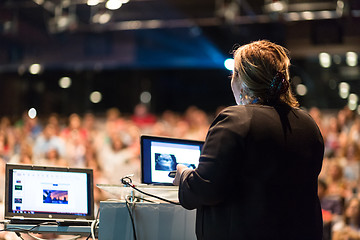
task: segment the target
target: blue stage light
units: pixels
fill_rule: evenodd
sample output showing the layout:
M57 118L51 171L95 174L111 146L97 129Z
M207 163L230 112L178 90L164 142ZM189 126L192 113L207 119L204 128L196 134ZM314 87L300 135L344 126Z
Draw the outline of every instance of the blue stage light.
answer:
M234 59L230 58L229 58L225 60L224 63L225 68L231 71L233 71L234 67Z

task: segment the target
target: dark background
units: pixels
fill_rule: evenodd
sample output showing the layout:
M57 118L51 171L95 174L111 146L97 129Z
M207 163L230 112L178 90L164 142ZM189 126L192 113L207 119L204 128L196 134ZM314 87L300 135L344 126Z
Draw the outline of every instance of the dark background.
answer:
M291 51L292 61L291 73L295 85L301 83L307 86L308 94L298 98L302 106L309 108L315 106L324 109L340 109L348 103L339 97L337 85L343 81L350 83L352 93L360 94L360 66L348 67L345 63L345 55L347 51L360 52L360 2L355 0L343 1L344 7L339 9L339 1L326 0L306 1L287 0L288 10L282 14L265 11L265 6L273 1L260 0L252 1L231 1L223 0L211 1L199 0L191 1L169 0L132 0L119 9L112 12L112 18L108 24L95 24L91 20L95 13L105 11L104 2L95 7L86 6L86 1L45 0L40 4L33 0L0 1L0 115L18 117L27 109L35 107L40 115L47 115L53 112L65 115L75 112L82 113L89 111L101 114L111 107L118 107L123 113L131 113L138 102L140 93L148 90L153 96L149 105L152 112L160 113L168 109L181 112L191 105L197 106L209 112L215 112L218 107L235 104L230 87L230 72L224 68L223 61L232 56L231 51L238 45L261 39L268 39L286 47ZM297 13L301 16L303 11L310 11L319 15L322 10L332 12L332 17L318 17L313 20L289 20L287 13ZM319 52L326 52L341 57L342 62L325 69L320 66L318 56ZM77 20L62 29L58 28L52 23L61 16L72 16ZM59 88L58 80L65 75L73 80L71 87L67 89ZM102 92L102 101L96 104L89 102L89 94L94 90ZM27 70L32 63L42 63L43 69L39 75L32 75Z

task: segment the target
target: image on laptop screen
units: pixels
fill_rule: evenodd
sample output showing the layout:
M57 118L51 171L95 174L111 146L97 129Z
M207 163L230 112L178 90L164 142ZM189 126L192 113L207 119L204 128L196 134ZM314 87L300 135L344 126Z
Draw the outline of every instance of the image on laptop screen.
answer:
M41 219L72 220L77 219L94 220L93 205L93 180L92 169L68 168L22 165L12 164L6 164L6 172L5 219L12 219L16 218L27 219Z
M181 139L162 137L145 135L141 135L141 161L142 179L142 183L151 184L157 184L172 185L173 179L168 176L169 172L176 170L177 164L183 164L194 169L198 166L199 159L204 141L200 141Z

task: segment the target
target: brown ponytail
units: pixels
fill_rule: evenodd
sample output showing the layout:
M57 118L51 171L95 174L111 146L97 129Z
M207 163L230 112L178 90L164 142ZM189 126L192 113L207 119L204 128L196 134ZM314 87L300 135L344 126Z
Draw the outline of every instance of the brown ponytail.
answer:
M239 47L234 53L234 57L235 61L234 70L235 79L240 79L253 95L261 100L263 104L273 105L280 101L285 103L292 107L300 107L298 102L292 93L289 82L289 69L290 63L289 52L286 48L265 40L261 40Z

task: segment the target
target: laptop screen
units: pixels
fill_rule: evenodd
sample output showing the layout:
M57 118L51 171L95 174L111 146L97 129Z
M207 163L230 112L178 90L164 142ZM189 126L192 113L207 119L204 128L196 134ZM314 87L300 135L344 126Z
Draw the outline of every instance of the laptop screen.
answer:
M183 164L191 168L197 168L201 151L204 142L200 141L181 139L154 136L142 135L141 138L141 158L142 182L148 184L157 184L172 185L173 179L168 176L169 172L176 170L177 164Z
M5 218L10 218L17 217L33 219L86 219L90 220L94 218L93 207L93 175L91 169L66 168L24 165L6 164L6 191Z

